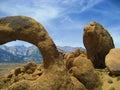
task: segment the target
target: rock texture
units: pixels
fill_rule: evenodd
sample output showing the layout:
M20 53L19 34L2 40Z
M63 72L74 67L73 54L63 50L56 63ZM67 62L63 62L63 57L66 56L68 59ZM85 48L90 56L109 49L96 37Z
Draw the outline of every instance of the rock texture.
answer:
M120 75L120 48L115 48L117 49L111 49L109 53L107 55L105 59L105 62L106 66L110 72L111 74L116 75Z
M59 54L54 43L42 25L37 22L31 18L23 16L10 16L12 17L8 17L2 18L0 20L0 44L3 44L10 41L19 40L23 40L31 43L37 46L40 50L43 56L44 62L45 69L46 68L47 68L57 60L54 59L59 57Z
M64 62L68 70L73 66L73 60L80 55L82 56L86 56L86 53L83 51L79 49L77 49L73 52L71 52L64 55L64 60L65 58Z
M13 85L11 84L15 85L17 82L19 85L19 82L24 81L26 80L30 82L31 81L35 81L37 79L43 74L44 68L42 64L37 65L36 63L32 62L28 62L28 63L21 66L14 68L16 69L11 70L9 74L5 75L2 79L1 81L0 79L0 82L2 82L0 85L3 87L0 87L0 90L3 88L5 89L5 88L10 86L11 87L10 85ZM16 87L12 87L14 88Z
M71 79L76 88L76 90L89 90L87 89L86 88L76 77L72 76L71 75Z
M90 59L92 62L95 68L105 68L105 57L108 53L110 49L114 48L114 45L113 40L111 36L108 32L108 31L103 28L103 26L96 22L91 22L91 23L86 26L85 25L84 31L83 40L85 47L87 51L87 55L88 59Z
M78 49L74 52L72 52L68 54L66 54L64 58L65 58L65 63L68 70L71 75L73 76L81 83L89 90L94 90L94 88L99 87L97 86L101 85L101 83L100 79L96 73L92 63L89 59L88 60L85 52Z
M25 16L10 16L12 17L8 17L0 18L0 44L3 44L10 41L17 40L21 40L26 41L35 45L39 48L43 57L43 63L44 71L42 75L36 80L32 81L22 80L24 81L17 82L11 85L6 89L9 90L76 90L75 86L74 86L68 73L67 72L62 60L62 57L60 56L58 51L54 43L46 31L43 26L33 19ZM20 72L21 72L19 68L15 71L16 76L17 74L18 76ZM31 73L34 71L28 70L27 73Z

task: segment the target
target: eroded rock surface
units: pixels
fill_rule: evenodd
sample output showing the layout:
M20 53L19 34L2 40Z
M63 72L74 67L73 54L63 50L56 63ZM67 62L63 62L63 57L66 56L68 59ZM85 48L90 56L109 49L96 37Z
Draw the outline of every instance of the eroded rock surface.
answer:
M95 71L95 70L92 63L89 59L88 60L85 52L80 50L81 49L78 49L74 52L72 52L65 55L65 58L64 56L66 66L70 74L73 76L81 83L89 90L95 90L93 89L97 87L102 84L101 83L101 82L99 77Z
M86 88L76 77L72 76L71 75L71 79L76 88L76 90L89 90L87 89Z
M86 26L85 25L84 31L83 40L85 47L87 51L87 55L88 59L90 59L92 62L95 68L105 68L105 57L108 53L110 49L114 48L114 45L113 40L111 36L108 32L108 31L103 28L103 26L96 22L91 22L91 23Z
M29 42L37 46L40 50L43 56L44 61L44 65L46 69L47 68L55 62L55 58L58 58L59 56L59 54L54 43L46 31L43 26L33 19L25 16L12 16L10 17L0 18L0 44L3 44L7 42L17 40L21 40Z
M106 66L110 72L111 74L116 75L120 75L120 48L115 48L117 49L111 49L109 53L106 55L105 62Z
M11 85L7 85L10 86L3 89L6 90L4 89L11 90L76 90L75 86L74 86L68 73L67 72L62 60L62 58L57 49L54 43L46 31L43 26L33 19L25 16L10 16L12 17L8 17L0 18L0 44L3 44L9 42L9 41L20 40L26 41L31 43L37 46L40 50L42 54L43 58L43 63L44 71L41 76L37 79L33 81L24 80L20 81L17 82ZM27 69L26 73L31 74L36 71L35 70L36 66L32 65L33 67L32 68L27 66L26 65ZM21 69L22 68L18 68L13 72L16 76L18 75L22 72ZM31 77L26 75L25 77L28 79L32 78ZM11 77L11 76L12 75L8 76ZM24 72L24 69L23 70Z

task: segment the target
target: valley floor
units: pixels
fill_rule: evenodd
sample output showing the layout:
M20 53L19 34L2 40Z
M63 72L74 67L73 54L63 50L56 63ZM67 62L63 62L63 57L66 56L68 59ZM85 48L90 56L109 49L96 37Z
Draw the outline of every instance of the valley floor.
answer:
M22 63L0 63L0 75L3 75L8 73L13 69L18 66L22 65Z

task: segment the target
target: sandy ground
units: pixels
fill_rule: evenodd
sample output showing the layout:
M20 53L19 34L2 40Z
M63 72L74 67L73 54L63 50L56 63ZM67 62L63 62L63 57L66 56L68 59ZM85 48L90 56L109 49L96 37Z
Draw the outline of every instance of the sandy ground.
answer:
M104 69L100 69L102 70L97 70L97 72L101 79L103 84L101 88L97 89L98 90L120 90L120 76L113 76L115 75L110 76L108 71Z

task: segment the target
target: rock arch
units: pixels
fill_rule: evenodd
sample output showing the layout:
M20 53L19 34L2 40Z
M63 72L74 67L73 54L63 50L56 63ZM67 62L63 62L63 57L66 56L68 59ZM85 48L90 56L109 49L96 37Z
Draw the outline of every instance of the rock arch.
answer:
M48 68L51 65L55 63L56 58L59 58L59 54L54 43L42 25L33 19L29 17L23 16L10 16L8 17L0 18L0 44L3 44L9 42L9 41L20 40L26 41L31 43L37 46L40 50L43 56L44 62L43 60L44 66L44 68Z
M23 16L12 16L8 17L0 18L0 44L3 44L7 42L17 40L21 40L26 41L35 45L39 48L41 52L43 57L44 71L43 73L37 80L33 81L29 81L25 80L17 82L11 85L6 89L8 90L18 90L18 88L21 88L20 90L24 90L22 88L24 88L27 90L77 90L73 84L69 75L67 71L66 70L65 66L63 63L61 56L60 56L55 44L54 43L42 25L33 19L29 17ZM24 87L25 86L27 87Z

